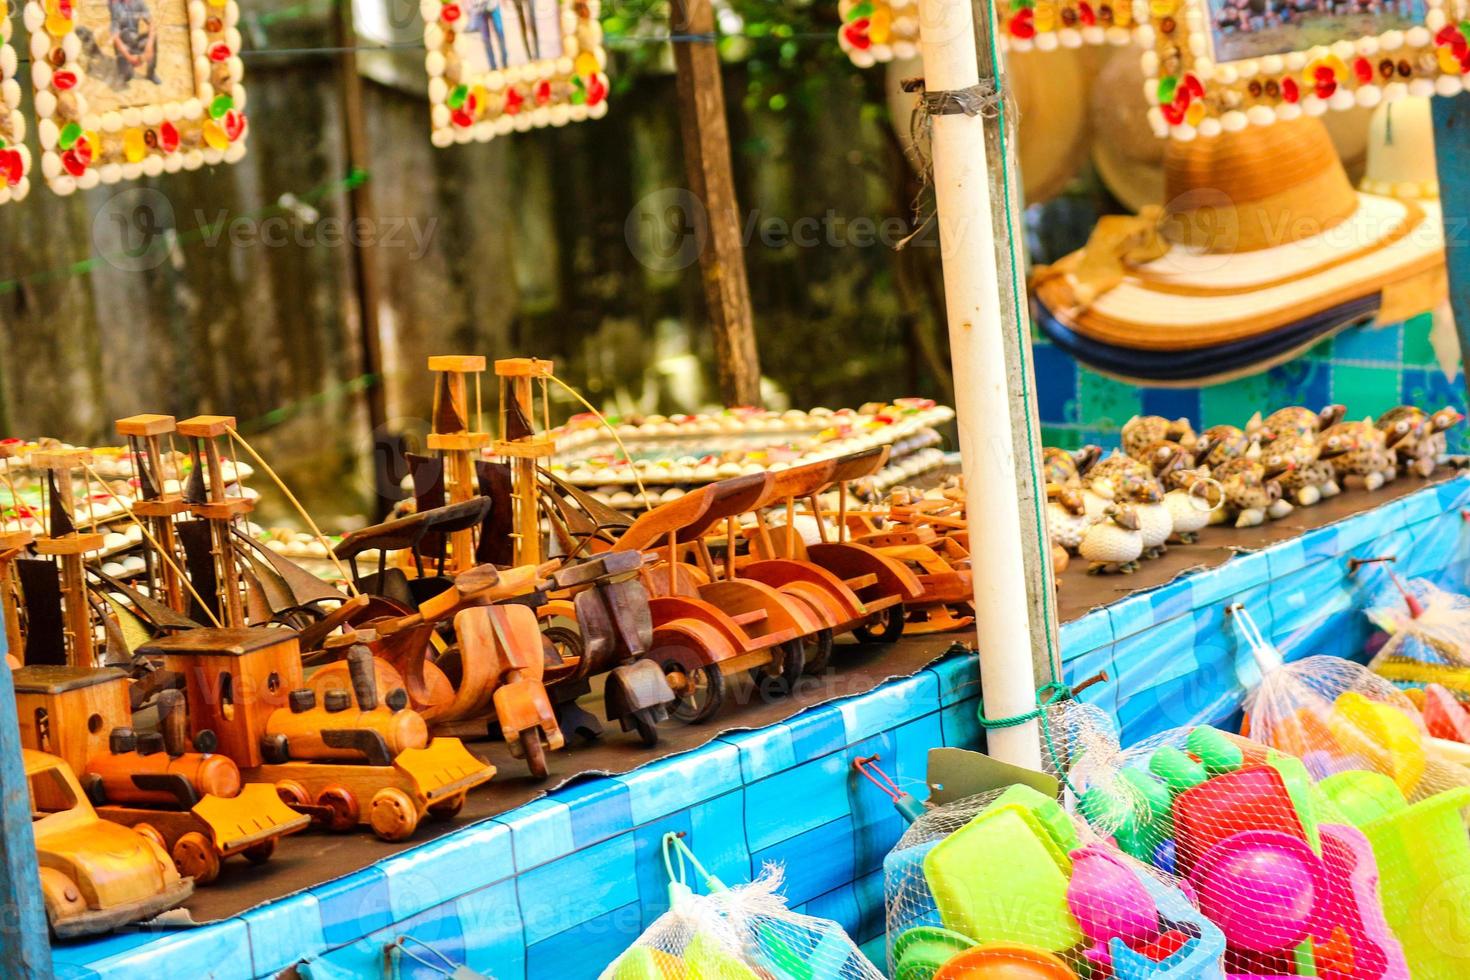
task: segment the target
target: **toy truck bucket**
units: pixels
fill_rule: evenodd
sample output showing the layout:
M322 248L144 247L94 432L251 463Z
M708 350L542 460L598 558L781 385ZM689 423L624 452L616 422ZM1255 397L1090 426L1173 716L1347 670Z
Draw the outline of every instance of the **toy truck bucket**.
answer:
M207 826L214 846L222 855L229 856L268 839L281 837L305 828L310 823L310 817L293 810L282 801L272 785L261 783L246 784L237 796L230 799L208 794L192 808L193 814Z
M435 738L425 748L404 750L394 759L394 765L413 785L416 793L431 804L489 781L496 773L495 767L472 755L457 738Z

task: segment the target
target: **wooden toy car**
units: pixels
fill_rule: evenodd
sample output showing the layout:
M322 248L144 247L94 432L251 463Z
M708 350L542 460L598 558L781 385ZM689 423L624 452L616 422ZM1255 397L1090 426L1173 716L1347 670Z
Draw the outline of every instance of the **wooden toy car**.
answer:
M241 854L253 864L269 859L279 838L305 828L310 819L287 808L270 785L243 785L238 765L223 754L193 750L184 735L185 711L179 691L165 690L158 699L164 732L135 732L132 722L128 674L118 669L29 666L13 672L23 747L60 755L77 775L102 818L133 828L154 840L172 856L179 871L201 885L214 881L225 858ZM208 746L212 734L197 741Z
M185 677L189 732L196 741L207 730L215 736L219 751L237 762L244 780L271 783L288 805L338 832L366 823L383 839L397 841L411 837L424 815L446 818L458 812L468 790L493 778L495 768L469 753L457 738L429 738L425 718L408 707L408 696L400 687L380 699L371 651L356 645L347 654L351 690L330 689L321 696L305 684L296 631L282 627L263 628L205 628L177 633L139 648L143 655L162 658L166 668Z
M104 932L131 922L147 919L184 902L193 892L193 879L180 876L168 854L148 835L98 817L67 763L55 755L23 749L23 764L29 788L43 898L51 930L59 939Z

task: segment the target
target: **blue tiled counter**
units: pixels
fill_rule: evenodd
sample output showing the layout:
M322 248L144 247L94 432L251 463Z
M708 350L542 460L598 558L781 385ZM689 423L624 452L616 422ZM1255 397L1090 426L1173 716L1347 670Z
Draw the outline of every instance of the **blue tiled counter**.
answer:
M854 697L816 707L768 728L724 735L702 748L620 776L592 779L396 855L368 868L215 924L173 933L129 933L56 949L54 959L60 977L265 977L305 960L312 977L384 976L384 947L404 934L497 980L578 980L594 976L667 906L659 839L668 831L681 831L712 872L726 882L746 881L767 862L783 863L791 905L841 922L860 943L883 935L881 861L904 826L887 799L850 768L853 757L877 753L901 787L922 787L927 750L938 745L979 746L979 680L973 656L951 656L915 674ZM1320 652L1350 657L1362 649L1369 627L1357 610L1388 581L1383 565L1368 565L1349 576L1347 558L1395 555L1397 572L1463 587L1470 547L1462 508L1470 507L1470 478L1461 477L1417 492L1344 521L1104 607L1064 627L1062 637L1069 679L1107 670L1110 680L1083 695L1117 715L1126 743L1176 725L1205 720L1227 723L1238 710L1246 655L1223 617L1227 601L1245 601L1259 626L1294 658ZM437 977L443 973L417 967L399 975Z

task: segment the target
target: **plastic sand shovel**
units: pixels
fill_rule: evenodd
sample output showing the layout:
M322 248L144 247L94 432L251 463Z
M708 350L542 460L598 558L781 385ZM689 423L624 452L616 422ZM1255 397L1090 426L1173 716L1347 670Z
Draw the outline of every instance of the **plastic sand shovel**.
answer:
M1020 943L1051 951L1068 950L1085 940L1067 905L1066 897L1072 864L1037 818L1022 805L991 806L933 848L924 859L924 873L945 927L985 943Z
M1350 770L1334 774L1320 781L1316 787L1317 793L1326 798L1339 814L1355 827L1362 828L1374 821L1406 809L1408 805L1397 785L1391 778L1381 773L1363 770Z
M895 942L892 953L895 965L894 980L931 980L940 968L957 954L977 945L972 939L955 932L936 927L920 926L904 931Z
M1357 828L1325 823L1321 828L1323 859L1329 870L1330 893L1325 903L1319 904L1319 912L1330 921L1332 936L1315 948L1318 967L1346 980L1409 980L1409 971L1401 945L1389 929L1378 895L1378 871L1369 842ZM1337 951L1346 946L1347 956Z
M1470 865L1470 842L1461 812L1470 804L1470 788L1459 786L1367 823L1361 828L1372 847L1379 871L1379 891L1388 924L1399 940L1414 980L1460 980L1470 976Z
M1049 952L1022 944L994 943L975 947L958 954L944 965L934 976L934 980L1076 980L1077 975L1064 960Z

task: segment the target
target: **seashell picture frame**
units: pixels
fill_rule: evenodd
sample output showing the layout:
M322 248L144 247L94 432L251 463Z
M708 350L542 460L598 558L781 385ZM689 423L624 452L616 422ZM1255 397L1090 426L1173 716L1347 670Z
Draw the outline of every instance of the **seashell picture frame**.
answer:
M1462 0L1139 0L1137 12L1149 25L1143 36L1143 65L1150 123L1157 136L1184 140L1358 106L1368 107L1407 96L1453 95L1463 91L1470 68L1470 27Z
M602 117L607 113L608 80L598 0L422 0L432 143L438 147L489 140L499 135Z
M15 24L14 12L8 0L0 0L0 204L21 200L27 196L30 186L31 151L25 144L26 120L20 109L20 84L15 77L18 64L17 54L11 42Z
M239 161L245 153L247 122L238 6L234 0L27 0L24 17L29 32L37 137L41 150L41 171L50 189L63 196L94 186Z

